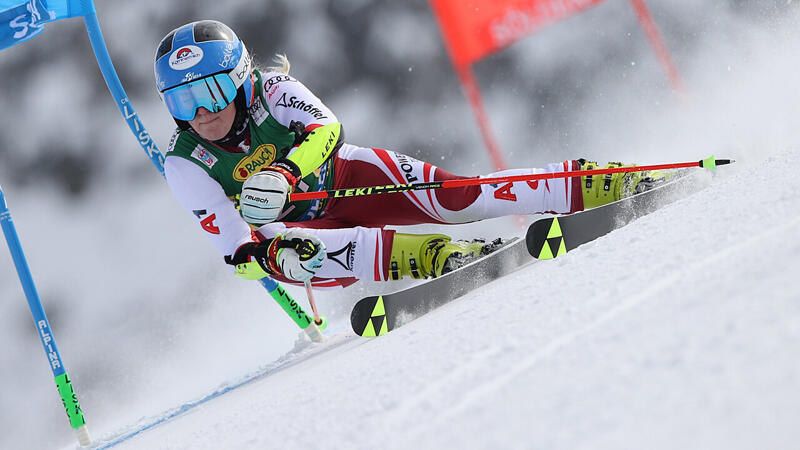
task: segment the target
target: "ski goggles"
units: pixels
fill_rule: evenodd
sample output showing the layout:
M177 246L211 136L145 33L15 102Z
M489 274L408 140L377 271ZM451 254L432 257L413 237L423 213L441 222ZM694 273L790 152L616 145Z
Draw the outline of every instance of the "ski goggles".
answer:
M221 73L196 80L167 90L162 93L164 101L171 115L177 119L185 121L190 121L194 119L198 108L203 107L213 113L217 113L234 101L237 93L237 89L231 77L226 73Z

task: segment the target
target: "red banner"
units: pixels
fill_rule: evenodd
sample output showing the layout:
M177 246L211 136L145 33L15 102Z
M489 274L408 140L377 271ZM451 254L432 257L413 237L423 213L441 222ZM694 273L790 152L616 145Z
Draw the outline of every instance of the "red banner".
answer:
M447 46L454 64L461 69L493 52L500 50L544 25L557 21L595 5L604 0L430 0L431 6L443 32Z

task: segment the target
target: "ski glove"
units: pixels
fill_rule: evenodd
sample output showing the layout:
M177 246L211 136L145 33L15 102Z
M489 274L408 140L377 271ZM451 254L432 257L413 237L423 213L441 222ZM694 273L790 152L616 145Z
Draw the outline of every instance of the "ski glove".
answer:
M239 201L241 214L246 222L258 226L273 222L278 218L285 205L292 187L297 182L297 177L293 173L296 166L289 161L284 161L285 167L280 161L249 177L243 184Z
M302 282L310 280L321 267L326 254L325 244L315 236L309 233L295 229L292 229L282 235L278 234L273 240L257 243L253 242L241 246L234 255L225 257L226 263L234 265L238 277L251 280L264 278L271 275L280 274L292 280Z

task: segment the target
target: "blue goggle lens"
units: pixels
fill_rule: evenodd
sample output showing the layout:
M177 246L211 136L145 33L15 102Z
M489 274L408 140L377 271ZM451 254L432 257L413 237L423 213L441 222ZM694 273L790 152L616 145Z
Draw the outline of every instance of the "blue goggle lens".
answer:
M237 89L232 79L226 73L221 73L190 82L162 92L165 103L172 116L180 120L189 121L194 119L198 108L203 107L210 111L215 113L220 111L234 101Z

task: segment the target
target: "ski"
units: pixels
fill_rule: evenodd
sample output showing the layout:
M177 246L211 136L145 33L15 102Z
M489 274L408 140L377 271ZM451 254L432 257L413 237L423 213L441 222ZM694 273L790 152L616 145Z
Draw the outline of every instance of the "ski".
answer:
M525 240L530 255L537 259L553 259L624 226L637 219L690 194L698 189L698 180L692 176L685 176L665 184L627 198L599 207L568 215L547 218L536 220L528 229Z
M360 336L369 337L380 336L451 301L492 281L511 273L536 259L552 259L606 234L700 189L704 184L695 175L680 176L675 180L625 199L599 207L569 215L539 219L530 225L524 239L515 238L497 250L450 273L415 286L389 294L366 297L357 302L351 313L351 323L353 331ZM727 164L730 160L716 160L717 164Z
M366 297L357 302L351 313L351 323L353 331L360 336L371 337L382 335L407 322L423 315L489 282L513 272L532 260L527 249L524 239L514 238L493 252L454 271L412 287L389 294Z

